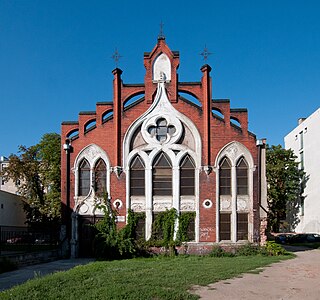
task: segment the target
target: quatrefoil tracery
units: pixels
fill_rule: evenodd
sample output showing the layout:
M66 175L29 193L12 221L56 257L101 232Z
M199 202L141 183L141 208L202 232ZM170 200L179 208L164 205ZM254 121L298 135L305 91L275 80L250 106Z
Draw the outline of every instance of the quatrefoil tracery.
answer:
M176 130L175 126L171 125L168 125L167 121L165 118L161 118L156 121L156 126L152 125L148 127L148 132L151 136L152 138L154 137L161 143L166 141L169 134L170 138L176 131Z

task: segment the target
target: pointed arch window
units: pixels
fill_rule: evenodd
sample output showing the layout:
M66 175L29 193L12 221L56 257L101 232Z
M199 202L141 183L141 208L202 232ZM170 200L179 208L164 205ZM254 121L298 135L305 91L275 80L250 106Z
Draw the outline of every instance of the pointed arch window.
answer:
M104 193L106 193L106 174L107 170L105 162L100 158L97 162L95 166L94 173L95 193L98 196L103 196Z
M237 194L240 195L248 195L248 167L246 162L244 158L242 157L238 162L236 168L237 188Z
M145 167L143 162L140 156L136 156L132 161L130 167L130 195L133 196L144 196L145 194Z
M156 196L171 196L172 194L172 166L169 158L164 153L160 153L155 159L154 161L153 168L153 195Z
M83 159L80 164L79 167L79 191L78 189L79 196L87 196L90 190L90 166L87 160L85 159Z
M182 161L180 169L180 195L183 196L194 196L195 194L195 165L193 160L188 154Z
M225 158L223 158L219 166L219 194L222 195L231 195L231 165L229 159Z

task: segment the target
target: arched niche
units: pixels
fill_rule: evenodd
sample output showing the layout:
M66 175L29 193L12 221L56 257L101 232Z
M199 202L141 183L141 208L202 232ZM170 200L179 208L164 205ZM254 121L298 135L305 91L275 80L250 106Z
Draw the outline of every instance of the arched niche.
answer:
M68 133L66 136L68 139L72 141L73 140L79 137L79 129L74 129L69 132Z
M165 53L161 53L154 61L153 66L153 75L152 77L153 81L158 81L162 79L166 79L164 80L166 81L171 81L171 63L169 58Z

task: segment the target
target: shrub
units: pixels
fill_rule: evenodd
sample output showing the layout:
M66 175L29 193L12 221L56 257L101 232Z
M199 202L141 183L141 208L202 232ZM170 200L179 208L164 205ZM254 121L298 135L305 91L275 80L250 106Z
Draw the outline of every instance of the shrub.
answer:
M121 229L122 230L117 230L116 221L116 212L112 208L110 202L105 194L104 199L105 203L97 205L97 208L101 209L105 212L103 218L94 225L93 225L97 231L94 243L94 248L95 256L100 259L112 259L125 258L132 257L136 251L133 235L133 230L134 220L132 220L132 215L129 211L128 220L128 225Z
M279 244L278 244L274 241L267 241L265 248L266 251L268 255L274 256L285 255L289 253Z
M210 257L231 257L236 256L233 253L225 251L222 247L218 246L213 246L213 247L210 253L209 254Z
M174 237L174 233L175 223L178 216L177 217L177 212L173 207L172 209L161 212L158 213L152 225L152 236L151 240L154 241L161 241L161 246L163 246L167 248L173 245Z
M236 249L236 255L239 256L249 256L256 255L260 253L260 249L259 247L249 243L245 243L247 244L243 245Z
M187 242L195 238L193 237L191 238L188 234L188 229L191 223L195 218L196 215L195 212L183 212L185 213L181 213L179 217L179 227L177 233L177 241L180 242Z

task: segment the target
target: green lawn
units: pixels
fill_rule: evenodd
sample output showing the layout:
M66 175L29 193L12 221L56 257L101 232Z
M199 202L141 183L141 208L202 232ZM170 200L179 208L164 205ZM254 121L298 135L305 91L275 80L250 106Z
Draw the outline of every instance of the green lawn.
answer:
M65 272L60 272L31 280L24 284L0 293L0 299L78 299L151 299L155 300L162 299L196 299L198 297L187 292L194 285L206 285L221 280L237 276L240 274L292 256L267 257L259 256L253 256L225 257L221 258L192 256L187 257L183 256L173 257L143 258L127 260L94 262L84 266L79 266Z

